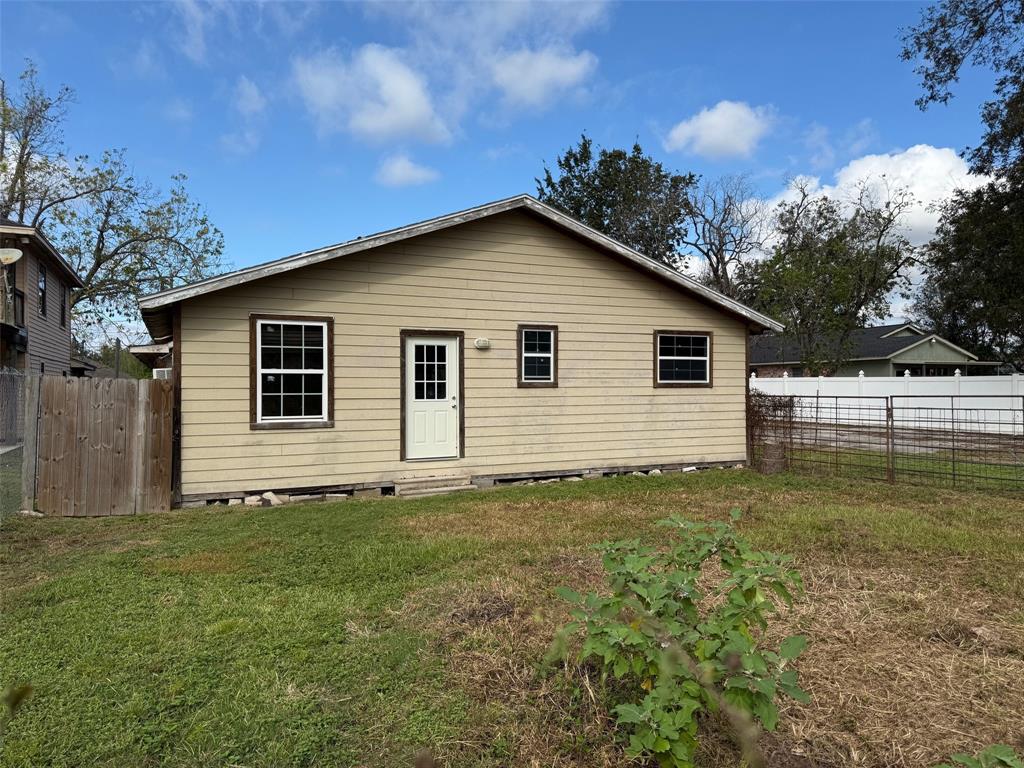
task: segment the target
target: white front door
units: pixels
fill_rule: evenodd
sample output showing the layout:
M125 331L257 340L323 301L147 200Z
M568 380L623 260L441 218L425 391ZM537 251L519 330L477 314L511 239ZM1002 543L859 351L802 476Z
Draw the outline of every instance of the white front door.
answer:
M405 342L405 422L403 426L405 433L405 459L450 458L459 456L459 425L461 404L459 400L459 343L456 337L407 336Z

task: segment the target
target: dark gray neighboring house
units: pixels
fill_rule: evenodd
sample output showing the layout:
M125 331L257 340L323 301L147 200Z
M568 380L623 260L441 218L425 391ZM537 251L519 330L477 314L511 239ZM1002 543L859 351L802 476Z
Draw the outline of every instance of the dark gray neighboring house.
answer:
M901 376L908 370L912 376L949 376L959 370L962 375L992 375L997 373L999 363L978 361L977 356L918 325L905 323L894 324L857 329L851 337L848 361L834 374L838 376L857 376L862 370L865 376ZM792 376L803 376L804 371L796 344L775 333L751 337L749 371L761 377L781 376L784 372Z
M0 247L21 250L22 256L14 263L4 268L6 278L0 281L0 368L17 370L25 373L70 374L72 366L71 292L84 286L72 268L38 229L0 218Z

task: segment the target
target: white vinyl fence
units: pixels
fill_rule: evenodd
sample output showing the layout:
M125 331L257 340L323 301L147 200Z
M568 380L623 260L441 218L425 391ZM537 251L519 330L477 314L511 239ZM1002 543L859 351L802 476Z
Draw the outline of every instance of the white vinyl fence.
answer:
M856 377L802 377L758 378L755 373L750 376L750 390L772 395L791 396L795 399L796 418L802 421L820 421L817 415L826 401L833 404L828 410L830 421L841 411L843 424L870 424L884 422L886 406L923 425L954 420L958 428L969 427L976 431L1020 434L1024 429L1024 376L1017 374L1002 376L979 376L913 377L908 374L900 377L868 377L861 374Z

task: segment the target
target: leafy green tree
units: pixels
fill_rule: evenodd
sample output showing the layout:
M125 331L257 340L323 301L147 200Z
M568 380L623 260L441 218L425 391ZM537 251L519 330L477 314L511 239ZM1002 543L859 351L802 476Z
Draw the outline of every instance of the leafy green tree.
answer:
M990 69L995 75L994 98L982 105L981 117L986 129L979 145L964 152L974 171L995 177L982 189L958 191L944 204L937 234L926 250L925 280L914 305L917 315L943 335L969 349L1024 369L1024 277L1024 47L1024 0L943 0L923 11L920 24L904 32L903 59L921 61L916 71L921 75L923 92L917 103L923 109L934 103L948 103L965 64Z
M922 322L953 342L986 358L999 360L1024 371L1024 181L1018 173L971 191L960 190L944 205L936 234L925 250L925 280L914 304L915 312Z
M557 160L557 173L545 164L543 178L535 179L539 199L563 211L574 218L638 251L675 269L682 269L686 263L685 254L680 251L686 232L686 217L689 190L697 182L694 175L672 173L644 152L637 142L630 151L619 149L595 151L592 140L583 134L578 145L569 148Z
M69 156L61 129L74 93L64 86L52 97L39 85L35 68L29 63L20 79L20 93L10 94L4 84L0 89L0 216L38 228L51 239L83 280L85 287L72 295L73 318L78 326L130 323L138 317L136 299L145 294L207 277L220 270L224 239L199 204L188 196L185 175L174 176L168 193L133 175L123 150L108 150L95 165L85 156Z
M879 200L864 183L855 200L846 204L827 196L816 195L804 184L796 184L795 199L782 202L776 211L775 240L770 258L742 265L736 279L742 299L786 324L786 335L797 344L804 367L813 375L833 373L848 357L852 331L889 314L889 294L909 286L908 268L916 260L916 250L901 233L901 220L913 201L907 191L892 191L886 200Z
M916 102L923 110L933 103L946 104L953 95L952 89L965 65L990 68L996 76L995 98L982 105L981 116L986 128L980 144L967 152L974 171L981 173L996 173L1024 161L1024 0L943 0L923 10L920 23L903 32L903 60L921 60L915 71L921 76L923 93Z
M152 373L150 369L128 351L128 344L122 343L119 352L116 343L103 342L97 349L91 350L86 347L76 340L74 350L74 355L105 367L115 370L121 378L142 379L152 378Z

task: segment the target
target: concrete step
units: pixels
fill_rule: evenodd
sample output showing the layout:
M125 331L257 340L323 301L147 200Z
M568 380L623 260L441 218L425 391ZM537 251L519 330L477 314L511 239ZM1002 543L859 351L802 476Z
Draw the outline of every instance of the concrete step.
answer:
M413 489L404 489L399 492L396 487L396 495L402 498L423 498L427 497L468 491L477 490L477 486L469 483L464 484L443 486L435 486Z

